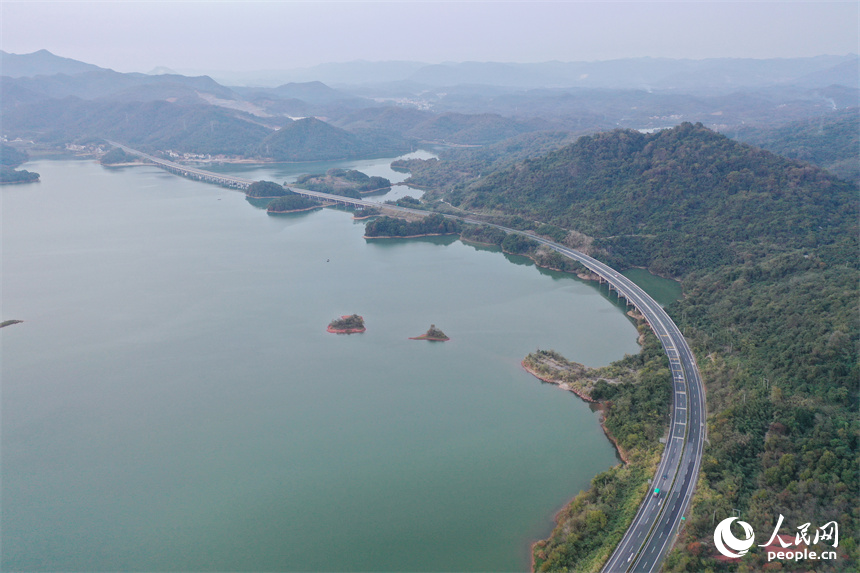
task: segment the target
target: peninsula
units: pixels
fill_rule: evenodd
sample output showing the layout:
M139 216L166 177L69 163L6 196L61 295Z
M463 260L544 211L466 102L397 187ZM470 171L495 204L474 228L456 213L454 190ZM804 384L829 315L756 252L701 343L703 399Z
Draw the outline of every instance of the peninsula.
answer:
M343 315L341 318L333 320L327 327L327 333L345 334L360 333L366 330L363 317L356 314L351 315Z
M29 160L29 156L26 151L17 149L4 143L0 147L0 184L4 184L25 183L38 181L40 177L38 173L22 170L16 170L17 167Z

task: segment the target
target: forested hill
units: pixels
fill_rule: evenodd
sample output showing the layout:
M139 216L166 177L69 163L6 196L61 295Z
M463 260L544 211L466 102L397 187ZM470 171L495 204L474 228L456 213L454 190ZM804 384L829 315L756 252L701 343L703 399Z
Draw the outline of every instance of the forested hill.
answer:
M528 160L450 192L450 203L467 209L517 214L591 235L609 252L614 262L651 268L678 277L691 270L736 262L749 252L751 242L756 244L754 251L841 244L856 233L858 188L812 166L804 165L730 139L700 125L687 123L651 135L625 129L580 138L577 142L540 158Z
M839 110L825 116L805 119L774 128L749 128L738 131L736 139L759 146L784 156L810 162L824 168L843 179L860 183L860 108L854 107L847 109Z
M338 128L316 118L305 118L292 122L266 137L260 145L258 151L259 155L281 161L306 161L340 159L352 157L396 155L412 149L404 140L384 134L376 133L366 130L351 132Z
M699 125L687 124L652 134L621 130L585 137L557 151L486 175L447 194L451 203L473 211L508 215L524 228L580 231L596 237L592 249L595 256L620 267L641 266L682 279L684 298L667 309L689 340L706 383L709 440L704 452L701 479L678 543L663 567L667 572L721 570L713 546L714 522L740 512L755 531L772 531L780 513L792 529L809 521L817 526L835 520L846 538L840 541L838 562L816 563L816 571L854 570L858 559L856 498L860 495L857 467L858 441L858 398L860 323L857 317L860 274L858 256L858 187L815 167L728 139ZM595 478L591 492L560 514L563 522L538 550L541 570L567 569L602 562L612 548L584 542L581 529L588 513L616 519L622 474L605 473ZM609 426L631 417L644 399L620 384L607 411ZM763 570L768 561L757 548L744 558L741 570Z

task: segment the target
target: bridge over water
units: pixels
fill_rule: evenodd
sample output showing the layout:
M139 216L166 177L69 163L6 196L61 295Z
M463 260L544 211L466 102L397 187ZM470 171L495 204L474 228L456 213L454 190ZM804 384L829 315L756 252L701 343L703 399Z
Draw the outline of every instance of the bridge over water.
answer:
M646 495L631 525L602 569L605 573L627 572L650 572L658 570L667 551L672 547L689 505L698 478L705 436L705 398L703 384L693 353L681 332L663 308L637 285L614 269L589 256L567 247L525 232L496 225L490 225L505 232L523 235L583 265L640 312L661 343L668 357L672 377L673 401L667 442L650 488L659 487L662 494L658 496ZM153 156L114 142L109 143L177 175L241 190L246 189L255 181L193 168ZM330 204L340 204L362 208L379 207L378 203L291 187L286 187L292 192ZM427 216L427 211L385 205L386 209ZM443 215L470 224L487 224L473 218Z

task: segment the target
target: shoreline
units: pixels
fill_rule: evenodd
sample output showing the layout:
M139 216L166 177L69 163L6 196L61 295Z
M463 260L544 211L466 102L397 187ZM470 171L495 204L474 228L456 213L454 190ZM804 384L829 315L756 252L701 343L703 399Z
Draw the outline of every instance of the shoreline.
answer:
M607 438L613 445L619 457L624 465L629 464L629 454L618 444L617 440L605 426L605 417L603 414L604 405L602 402L592 399L589 395L577 390L565 383L561 383L552 379L542 376L526 365L523 360L521 365L524 370L536 378L543 382L555 385L561 389L573 393L585 402L595 405L596 409L601 412L600 419L600 425Z
M459 233L437 233L433 234L422 234L406 236L389 236L385 235L381 236L363 236L364 239L405 239L426 237L441 236L445 236L456 235Z
M354 329L336 329L329 326L326 331L330 333L341 334L345 334L362 333L366 331L366 328Z
M380 192L385 191L386 193L391 191L391 188L396 185L394 184L391 185L386 187L382 187L375 189L364 191L359 191L360 196L361 195L367 195Z
M283 211L267 210L267 214L287 214L292 213L303 212L323 208L322 204L321 205L313 206L305 208L299 209L289 210Z
M109 168L116 167L142 166L147 165L152 165L152 164L142 161L127 162L115 163L110 163L106 164L99 161L99 164L103 167Z
M600 413L599 424L606 438L612 443L617 455L621 459L621 463L625 466L629 465L629 455L619 444L616 438L608 429L605 424L604 408L604 404L579 391L576 390L565 383L561 383L543 376L542 376L526 365L524 360L521 365L525 371L543 382L555 385L561 389L566 390L574 394L588 404L593 405ZM534 540L530 545L530 551L529 555L530 563L530 571L534 571L535 565L535 546L548 538ZM559 515L580 495L578 493L567 500L553 516L554 523L559 524Z

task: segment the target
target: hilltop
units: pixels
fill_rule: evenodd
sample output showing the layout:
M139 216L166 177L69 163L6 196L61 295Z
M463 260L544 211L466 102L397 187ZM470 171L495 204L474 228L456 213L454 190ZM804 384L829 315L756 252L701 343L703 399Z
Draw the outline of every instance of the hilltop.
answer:
M577 142L552 153L492 173L471 184L460 186L446 196L453 205L470 210L521 216L565 228L574 229L596 239L596 245L625 266L647 266L663 274L682 276L691 271L740 261L752 244L770 251L838 243L851 233L857 187L818 169L730 139L699 125L686 124L651 134L622 130L582 137Z
M305 161L349 158L373 155L397 154L408 150L409 146L393 138L377 137L363 132L358 134L341 129L315 118L305 118L292 122L263 139L257 151L262 157L269 157L279 161Z

